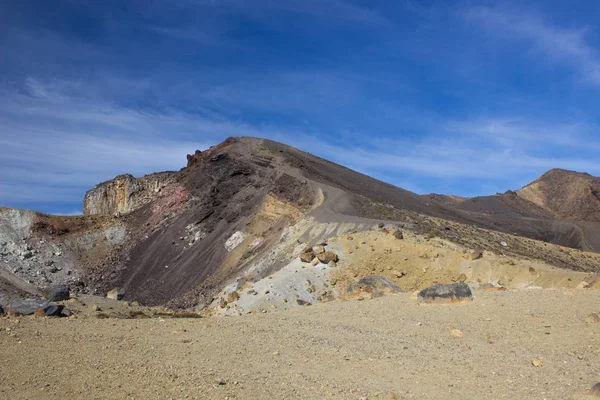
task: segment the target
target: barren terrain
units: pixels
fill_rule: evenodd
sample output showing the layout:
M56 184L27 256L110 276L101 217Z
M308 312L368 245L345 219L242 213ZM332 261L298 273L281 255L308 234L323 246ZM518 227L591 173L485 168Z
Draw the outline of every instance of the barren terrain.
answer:
M411 292L365 301L340 301L289 310L226 318L182 319L98 319L93 316L81 316L76 319L38 319L27 317L0 320L0 382L0 397L8 399L287 399L477 399L583 399L587 390L600 379L600 323L585 317L600 312L600 292L592 290L538 290L500 292L474 291L474 302L455 305L418 305Z

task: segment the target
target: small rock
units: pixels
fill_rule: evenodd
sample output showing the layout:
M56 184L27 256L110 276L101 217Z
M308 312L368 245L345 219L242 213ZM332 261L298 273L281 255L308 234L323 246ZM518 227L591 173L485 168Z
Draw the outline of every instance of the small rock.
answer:
M39 308L35 310L34 317L39 318L45 317L46 315L43 308Z
M313 266L317 266L319 263L319 259L315 257L312 261L311 264Z
M102 310L101 309L97 304L95 304L91 306L91 310L94 312L98 312Z
M396 232L395 230L394 236L396 239L400 240L404 239L403 232L401 230L397 230Z
M315 254L311 251L312 252L305 252L299 255L299 257L302 262L309 263L315 258Z
M61 316L66 317L70 317L74 314L73 313L71 310L64 308L62 311L62 312Z
M226 384L226 381L224 379L218 378L216 379L215 380L215 384L216 384L221 386Z
M227 302L230 303L237 301L239 298L239 293L236 291L234 291L228 294Z
M326 251L324 246L322 245L316 245L318 246L314 246L312 249L315 255L316 254L320 254L325 252Z
M296 301L299 306L309 306L312 304L309 302L301 299L297 299Z
M464 282L468 279L467 278L466 274L462 273L458 276L457 281L460 282Z
M529 274L534 275L536 274L536 270L532 267L529 267L528 270Z
M531 360L531 364L536 367L541 367L543 364L541 360L537 359L535 359L535 358Z
M482 257L483 253L480 251L476 250L472 250L472 251L467 253L463 255L463 258L468 261L473 261L478 259Z
M4 315L5 313L4 309L1 305L0 307L0 315Z
M229 303L225 300L221 300L219 303L219 307L222 308L226 308L228 304Z
M335 268L337 264L335 261L331 261L328 263L328 267L333 268Z
M457 329L452 329L451 331L450 329L450 334L453 336L461 338L464 336L463 332Z
M115 300L121 300L124 294L124 290L119 288L115 288L107 293L106 296L108 299Z
M501 241L500 244L502 247L507 247L508 245L505 241Z

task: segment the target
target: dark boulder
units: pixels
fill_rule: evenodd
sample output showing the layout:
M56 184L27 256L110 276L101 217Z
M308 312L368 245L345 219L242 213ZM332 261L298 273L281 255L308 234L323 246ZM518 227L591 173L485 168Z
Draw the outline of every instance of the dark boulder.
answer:
M44 312L46 316L55 316L57 317L61 316L64 307L60 305L50 304L45 307L44 308Z
M449 284L436 284L419 292L418 297L418 301L421 303L455 303L469 301L473 299L472 293L468 285L462 281L457 283Z
M69 286L62 284L58 284L60 285L55 285L51 287L46 291L45 296L49 301L59 301L68 300L70 297L70 291Z
M13 314L18 316L21 315L31 315L35 313L38 308L42 308L43 309L48 306L48 302L44 300L17 300L11 304L8 310L9 314Z

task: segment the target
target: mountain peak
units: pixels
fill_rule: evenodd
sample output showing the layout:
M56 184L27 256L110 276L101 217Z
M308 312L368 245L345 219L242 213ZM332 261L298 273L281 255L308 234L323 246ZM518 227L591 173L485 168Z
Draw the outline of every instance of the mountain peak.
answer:
M554 217L568 220L587 221L600 221L600 179L589 174L557 168L548 171L534 181L517 191L518 196L531 202L551 213Z

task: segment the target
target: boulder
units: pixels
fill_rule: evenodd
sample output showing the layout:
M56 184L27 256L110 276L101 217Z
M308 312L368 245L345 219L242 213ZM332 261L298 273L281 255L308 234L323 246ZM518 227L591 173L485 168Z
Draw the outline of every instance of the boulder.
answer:
M299 257L302 262L309 263L315 258L315 254L311 251L312 252L305 252L299 255Z
M70 293L69 286L62 284L52 286L46 291L45 296L49 301L62 301L70 299Z
M61 317L64 306L50 304L43 309L46 316L54 316Z
M122 299L124 294L124 290L119 288L114 288L113 290L109 291L106 295L107 298L113 300L120 300Z
M321 262L325 264L327 264L332 261L337 262L338 262L339 258L338 255L330 251L326 251L326 252L319 254L316 255L317 259Z
M16 316L23 315L31 315L35 313L37 309L41 308L44 309L49 304L48 301L42 300L17 300L11 304L8 310L9 313Z
M470 301L472 300L472 293L468 285L462 281L458 283L448 284L436 284L419 292L418 297L418 301L421 303L456 303Z
M381 276L374 275L370 275L363 278L356 283L349 286L346 293L346 298L353 298L360 299L380 297L387 294L399 293L403 291L393 282Z

